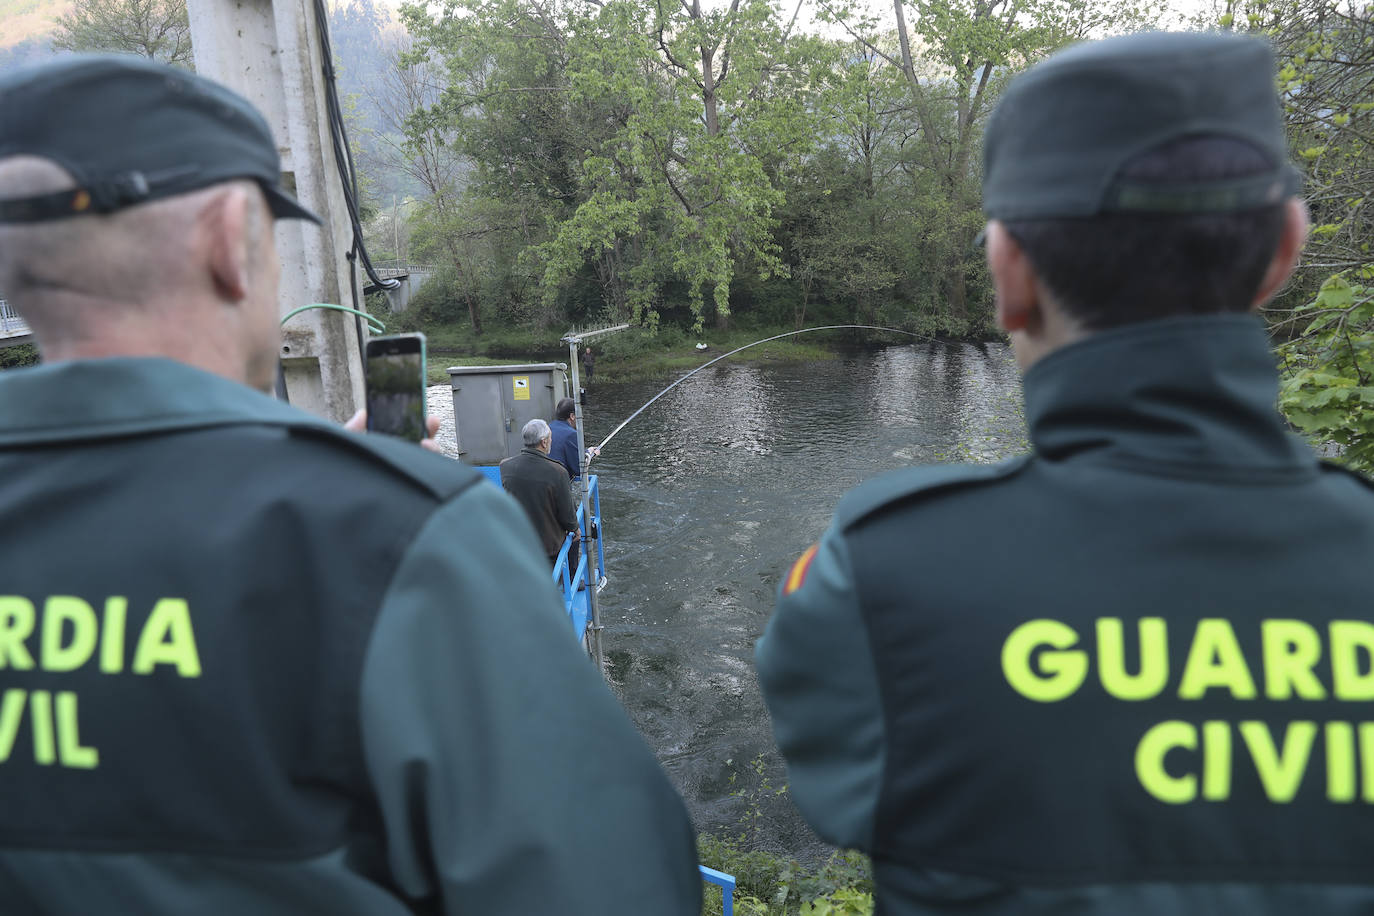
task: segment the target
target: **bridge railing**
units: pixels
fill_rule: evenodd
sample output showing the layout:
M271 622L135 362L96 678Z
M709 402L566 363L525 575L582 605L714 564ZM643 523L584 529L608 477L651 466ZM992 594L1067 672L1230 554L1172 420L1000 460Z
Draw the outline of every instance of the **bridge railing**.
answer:
M23 318L16 313L6 300L0 298L0 336L8 337L29 334L30 330Z
M388 259L372 262L373 269L380 278L387 279L417 273L431 273L433 270L432 266L403 259Z

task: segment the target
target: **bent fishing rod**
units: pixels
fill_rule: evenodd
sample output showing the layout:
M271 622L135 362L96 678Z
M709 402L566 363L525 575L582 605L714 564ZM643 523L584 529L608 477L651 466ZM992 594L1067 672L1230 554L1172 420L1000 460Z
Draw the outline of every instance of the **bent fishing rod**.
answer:
M891 332L931 342L940 342L938 338L894 328L857 324L839 324L841 325L818 326L787 332L755 341L739 347L713 359L690 371L664 388L622 422L594 448L594 457L626 426L650 406L678 385L705 369L731 356L758 345L809 332L846 329L860 329Z

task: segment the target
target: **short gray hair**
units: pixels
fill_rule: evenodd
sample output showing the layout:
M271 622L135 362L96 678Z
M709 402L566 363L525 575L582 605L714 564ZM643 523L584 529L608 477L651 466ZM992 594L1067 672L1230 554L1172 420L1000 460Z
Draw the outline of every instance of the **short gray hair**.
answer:
M525 447L535 447L544 439L551 436L551 431L546 421L536 418L529 421L522 429L522 437Z

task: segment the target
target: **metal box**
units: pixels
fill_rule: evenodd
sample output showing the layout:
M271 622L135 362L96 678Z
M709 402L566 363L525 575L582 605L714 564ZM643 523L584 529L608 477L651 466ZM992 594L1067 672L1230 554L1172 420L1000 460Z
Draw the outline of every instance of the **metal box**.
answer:
M564 362L492 366L451 367L447 370L450 376L455 423L455 435L460 459L465 463L482 466L498 464L502 460L518 453L523 446L521 430L528 421L535 418L551 421L557 401L568 395L569 387Z

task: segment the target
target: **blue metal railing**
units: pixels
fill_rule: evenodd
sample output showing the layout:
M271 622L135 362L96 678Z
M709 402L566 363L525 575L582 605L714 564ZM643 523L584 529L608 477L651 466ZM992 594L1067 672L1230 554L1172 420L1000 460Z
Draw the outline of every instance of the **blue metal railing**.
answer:
M569 560L573 536L568 535L558 555L552 574L553 579L562 592L565 610L579 639L585 634L590 612L590 602L587 588L588 562L584 551L578 550L576 568L572 569ZM601 512L599 498L599 483L597 475L589 475L587 503L591 511L591 529L580 504L577 511L578 525L583 538L588 537L591 530L597 531L597 568L604 574L606 568L604 557L604 540L601 536ZM722 889L723 916L733 916L733 897L736 886L736 877L705 866L698 866L703 880ZM499 468L495 466L482 466L477 469L497 486L501 486Z
M736 885L735 877L700 864L699 871L706 882L719 886L722 890L722 898L723 916L733 916L733 896Z
M572 535L566 537L555 562L552 577L562 594L565 611L568 615L577 638L582 639L590 622L590 601L588 590L599 583L588 583L589 568L585 552L581 550L571 556ZM597 568L603 577L605 573L604 540L600 536L601 514L599 498L599 484L597 475L589 475L587 503L592 515L590 527L579 500L577 520L581 536L586 539L592 529L597 532ZM498 466L482 466L477 468L493 483L500 487L500 474Z
M552 575L563 596L565 610L573 624L575 634L581 640L590 621L590 600L587 594L589 566L585 551L579 548L576 554L576 564L574 569L572 552L573 539L570 533L566 538L555 563ZM586 505L591 509L591 525L584 516L583 506L580 501L577 511L577 520L581 538L586 539L592 531L596 531L597 569L605 575L604 542L599 535L601 516L599 501L599 483L597 475L589 475ZM591 587L596 587L599 583L591 583Z

